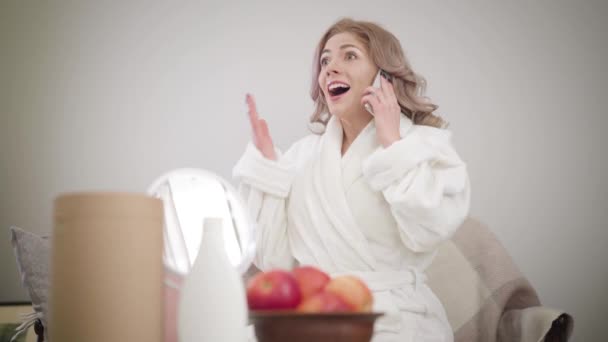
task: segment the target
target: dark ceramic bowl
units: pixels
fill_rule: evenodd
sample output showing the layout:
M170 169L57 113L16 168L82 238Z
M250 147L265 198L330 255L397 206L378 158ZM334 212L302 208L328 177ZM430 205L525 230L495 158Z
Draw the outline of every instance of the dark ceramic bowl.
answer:
M249 321L254 325L256 335L258 342L351 342L370 342L374 329L374 324L377 318L384 314L378 313L300 313L289 311L249 311Z

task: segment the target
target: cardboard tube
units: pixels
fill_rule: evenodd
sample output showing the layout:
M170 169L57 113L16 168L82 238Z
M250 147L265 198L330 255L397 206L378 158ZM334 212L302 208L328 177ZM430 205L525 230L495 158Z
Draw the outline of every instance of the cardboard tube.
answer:
M163 212L161 200L141 194L92 192L59 195L54 201L54 225L52 243L49 332L49 341L86 341L90 342L131 341L162 342L162 280Z

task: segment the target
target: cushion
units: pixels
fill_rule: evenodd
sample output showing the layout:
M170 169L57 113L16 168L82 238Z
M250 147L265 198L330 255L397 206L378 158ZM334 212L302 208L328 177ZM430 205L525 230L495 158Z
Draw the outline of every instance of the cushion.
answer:
M39 236L14 226L10 228L11 240L21 278L22 285L28 292L34 309L36 313L34 320L37 318L41 320L46 335L48 307L48 300L50 281L49 274L50 260L50 251L51 247L49 238L45 236Z

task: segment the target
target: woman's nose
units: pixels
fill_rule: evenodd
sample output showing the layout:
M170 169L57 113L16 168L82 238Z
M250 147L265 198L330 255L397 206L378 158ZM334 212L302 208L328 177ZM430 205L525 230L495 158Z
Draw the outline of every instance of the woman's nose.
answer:
M333 68L327 68L326 71L326 75L329 76L333 74L334 74L334 75L339 73L339 71L337 69Z
M329 75L333 73L334 74L340 73L339 72L339 66L337 62L335 61L331 61L327 64L326 69L326 74Z

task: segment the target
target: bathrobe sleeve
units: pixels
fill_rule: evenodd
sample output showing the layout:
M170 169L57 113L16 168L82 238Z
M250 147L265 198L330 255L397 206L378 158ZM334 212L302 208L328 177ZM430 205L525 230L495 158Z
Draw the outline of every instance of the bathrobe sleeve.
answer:
M238 190L249 211L251 216L257 222L256 233L256 255L253 263L262 271L274 268L290 269L293 265L293 259L288 239L286 207L292 183L302 158L310 139L305 138L297 142L284 155L276 149L277 161L266 159L251 142L247 146L245 152L233 169L233 176L238 183Z
M426 252L434 250L441 242L450 238L467 216L470 202L470 186L465 163L461 160L450 142L451 133L449 131L423 126L414 126L398 141L386 148L380 147L363 162L363 175L373 189L382 192L400 229L400 235L403 242L407 247L416 252Z

